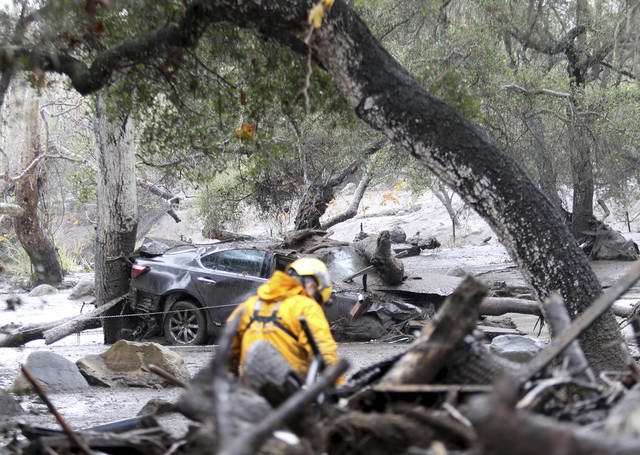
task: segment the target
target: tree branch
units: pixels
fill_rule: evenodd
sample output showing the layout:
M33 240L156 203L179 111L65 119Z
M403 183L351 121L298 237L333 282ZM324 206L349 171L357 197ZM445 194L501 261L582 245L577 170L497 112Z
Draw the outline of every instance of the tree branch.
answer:
M543 88L535 90L529 90L523 87L519 86L515 84L509 84L501 86L503 90L510 90L520 92L530 96L542 95L542 94L556 97L565 98L569 98L572 96L568 93L564 92L559 92Z

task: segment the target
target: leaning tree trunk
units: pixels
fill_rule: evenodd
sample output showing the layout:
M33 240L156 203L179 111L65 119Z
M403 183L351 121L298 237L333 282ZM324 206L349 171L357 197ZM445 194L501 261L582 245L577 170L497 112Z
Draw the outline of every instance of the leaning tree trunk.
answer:
M29 257L37 283L43 283L54 284L62 281L63 273L56 249L52 241L45 233L40 225L38 213L39 191L38 166L33 164L41 152L41 147L39 131L39 104L37 95L33 94L33 98L29 101L26 122L26 143L21 156L21 168L27 171L16 181L15 190L15 198L17 203L22 209L22 214L14 218L14 226L18 239Z
M135 247L137 223L137 208L133 132L133 123L128 115L116 115L114 119L111 112L107 113L107 106L105 100L106 93L102 92L96 95L95 104L94 131L98 166L98 212L96 242L95 275L96 302L98 306L102 305L116 297L128 293L131 266L128 259ZM111 344L119 339L122 326L121 318L106 318L103 323L105 344Z
M309 43L318 58L330 73L358 116L375 128L381 130L394 142L401 145L452 188L489 223L522 270L542 301L552 290L560 289L572 317L586 308L603 290L586 257L563 222L560 213L536 187L522 167L502 150L498 143L479 127L459 115L456 111L421 87L410 74L395 61L373 36L359 17L343 1L337 1L320 29L314 30ZM230 21L246 27L248 18L252 27L260 28L263 34L269 30L276 34L282 31L296 35L304 32L310 2L291 0L265 4L257 1L242 1L215 1L216 11ZM620 333L612 312L607 312L582 336L581 343L590 362L596 370L625 368L623 353L619 345Z

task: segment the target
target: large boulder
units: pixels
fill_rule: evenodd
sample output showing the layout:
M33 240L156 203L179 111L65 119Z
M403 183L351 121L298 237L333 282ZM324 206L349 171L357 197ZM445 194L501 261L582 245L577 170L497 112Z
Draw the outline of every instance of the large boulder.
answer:
M45 391L50 392L57 392L70 391L88 388L88 384L74 363L59 355L48 351L38 351L29 355L25 365L38 382L42 385ZM17 394L26 394L35 393L31 384L21 372L11 385L10 392Z
M84 297L90 297L94 296L95 289L95 285L94 276L92 275L81 278L78 282L72 289L69 295L69 299L80 299Z
M76 363L82 374L86 377L90 384L109 387L123 386L144 387L168 386L172 384L166 380L148 371L147 367L150 363L157 366L184 382L190 381L190 375L181 356L165 347L153 342L138 342L119 340L110 349L98 355L89 355L79 359Z

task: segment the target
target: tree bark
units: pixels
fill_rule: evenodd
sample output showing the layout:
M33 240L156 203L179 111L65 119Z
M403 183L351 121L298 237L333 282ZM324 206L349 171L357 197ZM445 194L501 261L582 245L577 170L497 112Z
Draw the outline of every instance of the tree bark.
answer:
M95 275L96 305L100 306L114 298L128 292L131 268L128 258L134 251L137 225L137 210L133 131L133 122L128 115L114 114L108 111L106 100L107 93L103 91L96 95L95 104L94 130L98 168L98 212L96 242ZM121 318L106 318L103 323L105 344L111 344L118 340L123 323ZM107 315L117 315L117 310Z
M14 227L18 238L22 246L29 256L37 283L55 284L62 281L63 273L55 246L52 241L45 233L40 225L38 213L39 193L38 166L33 166L16 181L15 194L16 201L23 211L21 215L14 217ZM37 95L33 93L27 104L26 137L26 144L21 155L20 166L26 170L32 162L37 159L41 151L39 128L39 103Z

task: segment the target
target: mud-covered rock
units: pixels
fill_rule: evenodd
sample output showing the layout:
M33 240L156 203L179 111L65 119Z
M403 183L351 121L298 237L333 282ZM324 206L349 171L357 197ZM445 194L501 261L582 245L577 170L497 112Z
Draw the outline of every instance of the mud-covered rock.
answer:
M47 295L57 294L58 290L54 287L50 285L46 284L42 284L40 285L35 287L30 291L28 295L31 297L38 297L42 296Z
M92 385L111 387L120 386L147 387L168 386L173 384L146 369L149 364L155 365L166 371L180 380L187 383L190 379L190 375L181 356L165 347L153 342L138 342L119 340L110 349L99 355L88 355L75 362L82 373Z
M25 365L31 373L47 392L59 392L86 389L89 385L74 363L59 355L48 351L38 351L29 355ZM34 393L32 386L21 372L11 385L10 392L17 394L29 394Z

